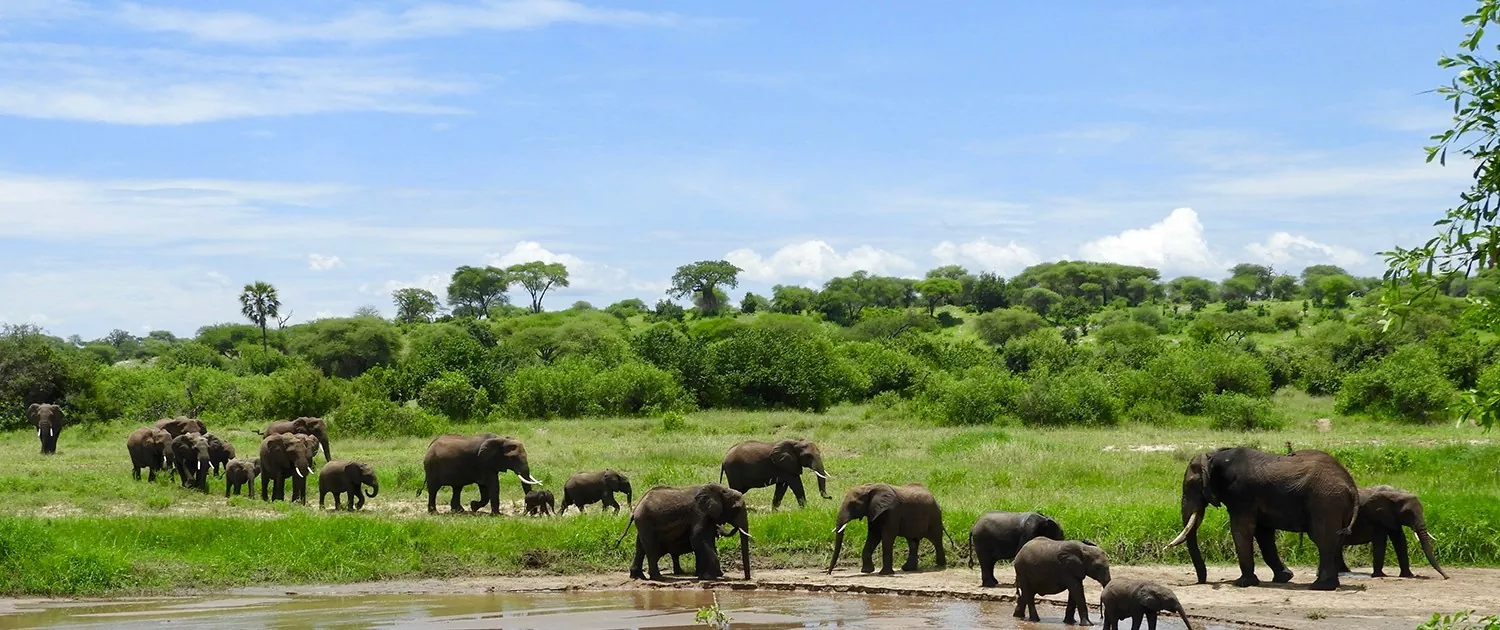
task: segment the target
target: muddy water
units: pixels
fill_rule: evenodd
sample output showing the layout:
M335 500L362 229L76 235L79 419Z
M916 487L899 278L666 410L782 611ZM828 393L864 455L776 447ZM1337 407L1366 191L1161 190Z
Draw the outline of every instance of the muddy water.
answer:
M661 590L549 593L501 593L453 595L385 595L252 597L248 596L153 598L95 601L15 601L9 610L0 610L0 628L149 628L172 627L209 628L394 628L605 629L628 628L673 629L706 628L693 620L698 607L712 605L714 594L701 590ZM955 601L914 597L757 591L717 593L719 606L730 616L733 629L811 628L956 628L1053 629L1061 627L1062 609L1038 607L1044 623L1018 623L1011 618L1012 606L1001 602ZM1181 622L1162 618L1157 628L1181 630Z

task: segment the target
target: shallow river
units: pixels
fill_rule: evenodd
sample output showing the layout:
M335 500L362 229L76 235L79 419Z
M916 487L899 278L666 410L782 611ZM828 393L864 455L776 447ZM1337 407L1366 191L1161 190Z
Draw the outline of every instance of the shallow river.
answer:
M62 602L17 602L14 610L0 612L0 628L372 628L486 628L525 629L706 628L693 620L698 607L713 604L713 593L701 590L654 590L644 591L414 595L292 596L210 596ZM811 628L958 628L1061 629L1062 609L1039 607L1043 624L1017 623L1011 617L1012 605L1001 602L958 601L894 596L753 591L749 592L717 592L719 606L730 616L732 629ZM1181 630L1182 622L1162 617L1157 628ZM1094 613L1094 624L1103 621Z

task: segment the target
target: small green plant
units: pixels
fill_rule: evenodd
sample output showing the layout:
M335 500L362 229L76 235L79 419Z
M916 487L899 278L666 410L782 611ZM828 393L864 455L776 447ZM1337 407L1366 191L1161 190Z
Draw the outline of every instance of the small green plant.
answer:
M1434 613L1428 621L1418 627L1417 630L1500 630L1500 615L1491 615L1481 618L1473 619L1474 610L1448 614Z
M715 630L723 630L730 627L730 617L722 611L717 601L716 594L713 594L713 604L709 606L701 607L697 610L695 621Z
M1314 610L1306 613L1306 618L1313 620L1319 620L1326 619L1328 615L1324 612L1319 610Z
M661 417L663 431L668 433L684 431L687 425L686 417L682 412L673 410L664 412Z

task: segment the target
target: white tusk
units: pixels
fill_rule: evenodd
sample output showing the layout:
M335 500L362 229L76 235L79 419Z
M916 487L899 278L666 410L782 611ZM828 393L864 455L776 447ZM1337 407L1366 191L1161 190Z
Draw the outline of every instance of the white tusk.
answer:
M739 533L747 538L753 539L753 537L750 533L743 529L736 527Z
M543 485L540 481L533 479L535 478L522 477L520 478L528 484L537 485Z
M55 436L55 428L49 428L49 436Z
M820 478L827 480L830 476L815 470L812 470L813 474Z
M1181 544L1187 539L1189 532L1193 530L1201 517L1201 512L1195 512L1190 518L1188 523L1175 539L1173 539L1167 546L1163 548L1163 551Z
M37 436L40 438L42 436L42 432L40 428L38 428L37 431Z
M845 524L841 525L832 532L835 533L842 533L843 530L847 527L849 523L847 521Z
M300 468L295 468L294 466L294 472L299 478L303 478L303 474Z

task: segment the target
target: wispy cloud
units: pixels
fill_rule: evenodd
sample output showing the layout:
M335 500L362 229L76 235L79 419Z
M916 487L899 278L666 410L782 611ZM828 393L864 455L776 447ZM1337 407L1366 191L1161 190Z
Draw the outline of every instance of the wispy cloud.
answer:
M308 254L308 261L309 269L315 271L325 271L345 266L339 256L321 255L316 253Z
M785 246L768 256L762 256L754 250L746 248L734 250L724 255L726 260L742 268L746 278L754 281L773 282L785 279L798 279L806 281L820 281L861 270L880 275L903 275L913 273L918 268L914 262L898 254L866 245L860 246L841 253L823 240L810 240Z

